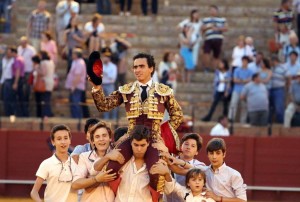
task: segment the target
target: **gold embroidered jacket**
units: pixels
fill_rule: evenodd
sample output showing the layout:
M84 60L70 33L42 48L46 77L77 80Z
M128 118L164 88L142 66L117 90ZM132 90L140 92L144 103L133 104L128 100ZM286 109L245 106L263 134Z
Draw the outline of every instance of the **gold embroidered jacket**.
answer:
M156 139L156 138L160 139L160 125L163 119L165 109L167 110L170 116L169 124L176 130L182 122L183 118L183 113L181 107L175 99L173 94L173 90L169 87L163 84L159 83L153 83L149 90L147 99L143 103L140 99L140 90L138 81L121 86L117 91L115 91L108 96L105 96L102 87L97 91L92 90L92 94L95 104L99 112L105 112L109 111L123 103L125 104L126 114L129 122L129 126L128 134L132 130L135 125L140 124L146 125L152 129L152 138ZM174 137L177 144L179 143L178 137ZM159 134L159 137L156 136Z

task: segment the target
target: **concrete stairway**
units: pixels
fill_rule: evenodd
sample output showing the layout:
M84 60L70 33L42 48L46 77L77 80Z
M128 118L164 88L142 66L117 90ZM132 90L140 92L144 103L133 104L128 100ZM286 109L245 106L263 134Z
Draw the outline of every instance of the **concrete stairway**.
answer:
M208 16L208 6L214 4L219 5L220 15L227 18L229 26L229 30L225 35L224 48L224 56L230 59L232 49L238 36L243 35L254 37L257 50L267 52L267 40L272 37L273 33L272 24L272 13L279 6L280 0L263 0L259 1L247 0L225 0L221 1L217 0L168 0L161 0L159 7L159 15L155 17L151 16L141 16L140 6L139 2L134 2L132 12L132 16L126 17L118 15L118 5L112 3L113 15L102 16L107 32L126 33L134 33L135 37L127 39L132 43L133 47L129 52L129 57L128 62L132 64L131 57L138 52L142 51L149 52L155 56L157 64L161 59L163 53L167 50L178 52L177 46L178 42L177 38L178 34L176 26L180 21L188 17L191 10L196 8L200 10L201 17ZM191 85L179 83L176 97L181 102L184 109L184 114L190 115L193 110L197 120L207 112L212 98L212 84L213 74L205 74L197 71L193 76ZM16 33L10 36L10 43L15 43L17 38L26 33L26 23L30 12L36 7L38 0L18 1L16 16L17 20ZM60 89L53 94L53 99L56 107L54 109L57 116L69 116L69 109L64 101L68 98L68 92L63 89L63 85L65 77L65 61L59 61L57 72L61 81ZM92 15L96 10L95 4L82 4L80 18L83 23L89 21ZM54 13L57 0L52 0L48 2L48 11ZM94 107L90 107L93 116L98 114ZM135 79L130 72L128 75L129 80ZM191 103L195 104L194 108L191 108ZM122 108L121 114L125 114Z

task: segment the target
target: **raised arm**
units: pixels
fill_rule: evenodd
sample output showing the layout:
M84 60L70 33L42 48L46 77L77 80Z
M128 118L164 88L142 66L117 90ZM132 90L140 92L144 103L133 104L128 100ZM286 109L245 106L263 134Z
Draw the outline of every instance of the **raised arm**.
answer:
M106 112L111 110L119 106L123 103L123 99L121 94L119 91L115 91L110 94L109 96L105 96L102 86L98 85L100 86L94 86L94 88L92 90L92 94L94 101L95 104L99 112Z

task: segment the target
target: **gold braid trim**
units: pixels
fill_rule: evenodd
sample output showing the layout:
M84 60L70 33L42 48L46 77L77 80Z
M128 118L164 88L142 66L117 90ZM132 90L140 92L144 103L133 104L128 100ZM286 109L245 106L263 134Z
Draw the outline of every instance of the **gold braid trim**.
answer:
M157 187L157 193L158 191L161 195L162 194L164 193L165 181L165 177L160 175L158 180Z
M136 84L137 86L137 81L133 82L132 84L132 82L119 87L119 89L118 89L120 93L125 94L129 94L133 92L135 88Z

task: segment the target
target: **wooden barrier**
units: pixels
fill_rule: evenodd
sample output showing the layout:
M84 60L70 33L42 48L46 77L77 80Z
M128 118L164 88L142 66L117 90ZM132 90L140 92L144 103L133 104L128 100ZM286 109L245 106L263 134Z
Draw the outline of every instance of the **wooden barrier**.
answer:
M226 164L239 171L242 175L246 184L252 187L289 187L300 188L300 159L300 151L299 142L300 138L296 137L252 137L238 136L236 137L228 137L224 138L227 144ZM47 145L46 140L49 136L49 132L32 131L0 130L0 179L13 180L34 180L36 172L40 163L45 159L52 155ZM248 198L252 200L285 201L297 201L300 197L300 192L296 190L292 191L276 189L265 190L261 188L259 189L252 189L248 191ZM5 196L29 196L32 185L21 184L17 185L13 184L0 184L0 195ZM211 137L203 135L204 144L197 158L209 165L207 158L205 148L206 144ZM72 145L84 144L86 141L83 133L72 133Z

